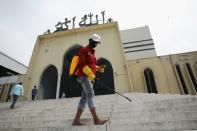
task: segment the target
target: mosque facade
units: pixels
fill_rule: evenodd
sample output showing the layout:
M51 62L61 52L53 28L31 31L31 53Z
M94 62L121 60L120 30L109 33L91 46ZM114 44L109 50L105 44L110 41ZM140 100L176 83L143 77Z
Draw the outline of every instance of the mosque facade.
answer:
M77 97L81 95L82 87L73 79L69 77L68 73L72 57L78 52L80 48L87 45L88 43L89 36L94 33L101 35L101 44L96 49L97 65L107 65L104 74L97 74L97 76L101 82L111 88L113 91L105 89L97 83L94 85L95 95L99 95L112 94L116 91L123 93L127 92L144 93L160 93L167 94L165 93L188 95L186 94L196 95L197 89L197 52L192 52L177 54L162 56L157 56L154 45L154 41L151 36L148 26L120 31L117 22L110 22L96 25L51 33L38 36L29 65L27 72L23 78L23 82L25 89L25 100L31 100L31 90L35 84L38 88L38 94L37 99L55 99L62 98L63 93L67 98L72 97Z

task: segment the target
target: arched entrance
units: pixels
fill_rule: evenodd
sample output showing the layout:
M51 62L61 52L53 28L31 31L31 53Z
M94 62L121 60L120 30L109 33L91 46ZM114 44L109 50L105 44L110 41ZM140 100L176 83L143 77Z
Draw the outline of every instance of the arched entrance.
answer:
M100 58L99 60L98 58L97 65L106 65L105 72L103 73L98 73L97 72L96 77L100 80L98 81L106 85L114 91L109 91L111 90L104 88L106 87L102 87L99 83L96 83L94 86L95 95L102 95L109 94L113 94L115 93L114 84L113 70L110 62L107 60L103 58Z
M60 88L60 95L59 97L61 98L63 94L64 93L66 97L77 97L81 96L82 88L81 86L76 80L69 76L69 70L71 61L74 55L78 53L78 52L82 46L78 45L75 45L69 49L66 53L64 59L63 65L63 69L61 81ZM111 65L110 62L105 59L102 58L97 61L98 66L99 65L106 65L107 67L104 73L103 74L97 73L97 75L96 75L100 80L102 83L108 86L113 90L114 90L114 83L113 70ZM113 94L114 92L115 91L110 91L107 89L106 89L100 85L99 84L95 84L94 87L95 95Z
M71 61L74 55L78 53L78 52L82 46L80 45L75 45L71 47L66 53L64 57L63 65L63 69L62 74L60 88L60 93L59 97L61 98L64 92L65 96L66 97L77 97L81 96L82 88L81 86L76 80L69 76L69 70Z
M57 75L58 73L56 67L52 65L50 65L50 66L46 68L41 77L40 88L38 90L38 95L39 99L55 99L56 97L57 80L58 75Z

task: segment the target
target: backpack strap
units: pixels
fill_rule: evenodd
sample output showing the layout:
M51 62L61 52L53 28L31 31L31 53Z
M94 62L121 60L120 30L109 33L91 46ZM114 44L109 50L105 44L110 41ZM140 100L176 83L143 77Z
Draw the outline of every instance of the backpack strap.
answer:
M78 70L80 66L80 64L78 64L74 70L73 75L77 75Z

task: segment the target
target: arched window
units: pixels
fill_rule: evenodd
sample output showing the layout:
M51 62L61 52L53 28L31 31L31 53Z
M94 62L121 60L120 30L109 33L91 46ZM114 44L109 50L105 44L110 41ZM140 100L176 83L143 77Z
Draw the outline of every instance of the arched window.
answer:
M184 93L185 94L189 94L189 92L186 85L182 72L180 66L177 64L175 65L176 69L177 73L178 73L179 79L181 83Z
M151 69L147 68L144 70L144 75L147 88L149 94L150 93L158 93L155 80L154 75Z
M188 71L190 77L192 81L192 83L196 91L197 91L197 82L193 72L190 64L188 63L186 63L186 67Z
M56 97L56 93L57 83L58 73L57 68L53 65L51 65L47 67L44 71L41 77L40 86L38 90L38 95L39 99L55 99Z

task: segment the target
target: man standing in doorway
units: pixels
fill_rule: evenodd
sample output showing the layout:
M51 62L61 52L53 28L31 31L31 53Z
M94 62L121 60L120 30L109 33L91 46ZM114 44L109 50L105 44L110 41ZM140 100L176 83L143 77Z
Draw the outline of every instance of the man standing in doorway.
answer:
M10 94L12 97L13 98L12 103L10 106L10 109L14 109L15 105L18 100L18 99L21 95L22 97L24 92L23 90L23 86L21 82L20 83L15 85L12 89L10 93Z
M34 101L37 94L37 89L35 85L34 84L34 88L33 88L31 93L32 97L32 101Z
M96 76L95 78L96 72L96 71L103 72L104 72L104 68L101 66L96 66L96 61L95 52L94 48L99 44L101 44L100 39L101 39L99 35L95 34L93 34L89 39L89 44L85 47L81 48L78 54L79 58L79 70L77 74L77 81L82 85L83 89L77 112L73 122L73 125L82 125L84 124L80 122L81 113L82 114L83 112L86 104L86 102L92 115L94 120L94 124L96 125L100 125L105 123L108 121L106 120L100 120L98 116L97 115L96 110L93 99L94 94L93 85L93 84L96 80Z

